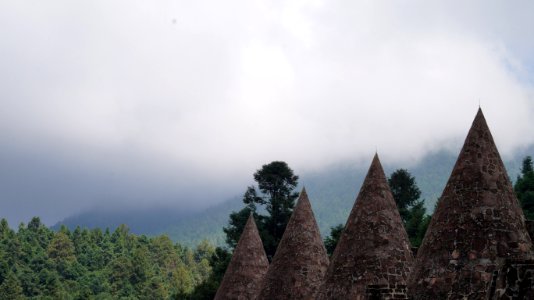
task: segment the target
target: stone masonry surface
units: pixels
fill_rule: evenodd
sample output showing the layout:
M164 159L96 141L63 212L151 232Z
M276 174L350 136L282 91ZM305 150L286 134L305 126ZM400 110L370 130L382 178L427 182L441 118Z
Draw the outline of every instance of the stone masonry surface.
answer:
M524 217L491 134L481 110L479 110L465 141L451 175L440 199L422 244L418 251L412 274L408 283L408 292L413 299L487 299L493 277L507 259L526 260L532 259L532 244L525 225Z
M318 299L367 299L372 296L376 299L396 299L387 297L388 293L406 300L406 282L413 260L412 252L407 235L378 157L375 155L340 239L334 253L323 285L320 290Z
M264 284L258 299L272 300L273 299L314 299L316 292L322 281L329 263L327 254L305 189L303 189L301 193L296 206L286 228L265 278Z
M505 262L499 271L494 273L493 279L490 288L487 299L498 300L510 299L525 300L529 300L534 299L534 260L515 260L511 259L505 261Z
M268 269L269 264L256 226L252 214L248 219L242 234L236 247L228 267L214 299L218 300L233 299L245 300L252 299L256 299L260 289L262 280Z

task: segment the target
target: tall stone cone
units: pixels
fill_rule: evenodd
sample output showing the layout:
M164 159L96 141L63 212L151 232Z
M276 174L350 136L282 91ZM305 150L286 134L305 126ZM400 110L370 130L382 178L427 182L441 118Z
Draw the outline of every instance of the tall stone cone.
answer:
M256 226L252 214L251 214L245 226L227 269L214 299L218 300L229 299L256 299L261 287L262 280L268 269L269 264Z
M375 155L334 253L323 284L320 290L318 299L374 299L369 293L373 289L396 294L397 289L402 289L404 293L407 277L411 269L413 258L408 237L378 157ZM379 299L388 297L375 295Z
M265 278L263 287L258 298L267 300L276 299L314 299L318 288L320 286L329 263L327 254L305 189L303 189L277 249Z
M447 184L439 201L424 239L417 256L413 271L410 277L408 288L409 294L415 299L485 299L491 284L493 271L497 271L506 259L532 259L532 244L525 225L524 217L483 114L479 109Z

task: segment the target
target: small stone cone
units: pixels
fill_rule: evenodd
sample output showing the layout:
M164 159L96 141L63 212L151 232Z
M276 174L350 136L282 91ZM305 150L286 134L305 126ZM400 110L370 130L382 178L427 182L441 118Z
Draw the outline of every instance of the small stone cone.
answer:
M314 299L318 288L322 281L328 265L328 257L305 189L303 189L277 249L265 278L263 287L258 298L267 300L276 299Z
M245 226L227 269L214 299L216 300L231 299L256 299L261 287L262 280L268 269L269 264L256 226L252 214L251 214Z
M407 277L411 269L413 258L407 234L377 155L375 155L334 253L323 284L320 290L318 299L368 299L366 295L368 288L377 286L394 289L398 288L405 289Z
M409 294L415 299L485 299L492 280L492 273L498 270L505 259L532 259L532 244L525 225L524 217L483 114L479 109L447 184L439 201L430 225L418 253L408 285Z

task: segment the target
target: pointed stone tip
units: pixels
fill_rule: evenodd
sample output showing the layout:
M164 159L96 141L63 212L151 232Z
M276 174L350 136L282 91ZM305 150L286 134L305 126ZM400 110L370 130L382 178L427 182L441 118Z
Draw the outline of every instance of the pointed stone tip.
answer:
M369 171L370 170L383 170L378 154L379 153L375 153L375 154L371 163Z
M257 231L257 228L253 214L251 213L248 218L242 233L242 236L249 233L249 232L256 231Z
M300 194L300 197L307 197L307 193L305 187L303 187Z
M481 108L479 108L475 117L473 121L467 137L466 136L466 141L471 139L475 136L477 140L479 137L480 139L479 134L474 134L475 129L476 129L480 130L486 134L491 135L491 133L488 125L484 115Z
M300 192L299 197L296 204L295 209L296 210L300 210L302 206L306 206L311 208L311 205L305 188L303 187L302 191Z
M373 157L373 164L376 160L376 162L380 163L380 158L379 160L378 152L375 152L374 156Z
M247 220L247 223L254 221L253 212L251 211Z
M253 230L257 230L257 228L253 212L250 212L250 214L248 218L244 228L243 231Z
M479 107L477 111L477 113L474 119L473 123L475 123L483 121L485 122L485 119L482 109Z

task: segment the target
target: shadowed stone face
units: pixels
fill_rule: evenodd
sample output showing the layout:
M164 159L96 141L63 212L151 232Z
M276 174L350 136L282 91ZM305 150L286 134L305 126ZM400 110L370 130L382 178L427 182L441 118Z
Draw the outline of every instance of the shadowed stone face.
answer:
M479 110L466 139L457 161L439 202L424 240L419 250L409 284L409 293L416 299L485 299L494 273L498 271L506 259L532 259L531 240L526 229L523 215L492 137L481 110Z
M303 188L297 204L289 221L271 264L265 278L263 287L258 299L314 299L318 288L322 281L328 265L328 257L306 192Z
M229 299L255 299L259 292L263 278L267 271L269 264L255 223L251 214L248 220L238 243L235 249L230 263L227 269L220 286L214 299L218 300Z
M376 154L357 198L339 242L335 250L323 285L319 293L318 299L365 299L379 295L386 297L386 293L397 299L404 299L406 281L411 268L413 258L407 235L381 165Z

